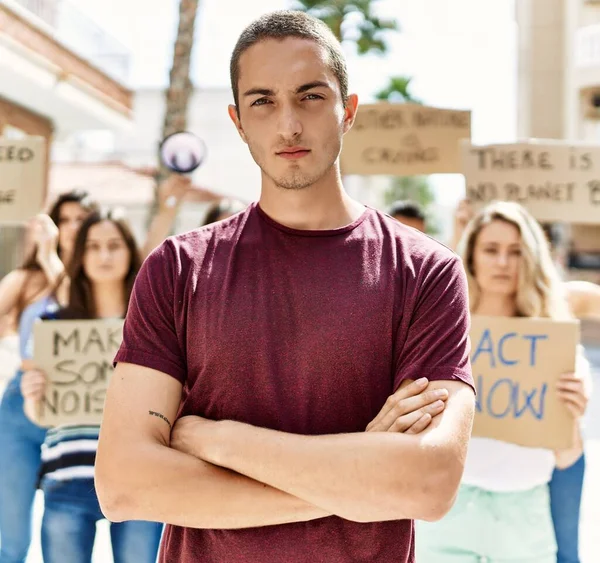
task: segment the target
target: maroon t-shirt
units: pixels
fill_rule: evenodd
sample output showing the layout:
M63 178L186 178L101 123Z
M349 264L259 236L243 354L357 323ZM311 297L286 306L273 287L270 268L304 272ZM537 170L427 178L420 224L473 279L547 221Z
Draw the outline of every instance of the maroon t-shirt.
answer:
M308 435L362 432L403 380L426 376L433 380L460 380L472 385L469 359L467 287L463 267L455 254L437 242L369 207L361 217L346 227L325 231L294 230L276 223L255 204L230 219L167 240L147 259L136 281L124 329L124 341L116 360L146 366L168 374L184 384L180 415L198 415L216 420L229 419L286 432ZM315 521L241 530L201 530L167 526L161 550L162 563L342 563L359 562L412 563L414 559L413 523L409 520L364 524L329 516Z

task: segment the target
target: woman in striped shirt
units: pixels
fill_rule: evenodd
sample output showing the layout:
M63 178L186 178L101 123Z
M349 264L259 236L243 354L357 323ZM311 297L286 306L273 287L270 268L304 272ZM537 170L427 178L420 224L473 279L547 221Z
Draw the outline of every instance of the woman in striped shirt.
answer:
M94 466L99 430L99 426L66 425L49 430L42 449L41 487L45 497L45 511L42 523L42 550L45 563L91 563L97 521L103 519L94 487ZM141 262L134 238L126 222L112 214L94 212L84 221L78 234L72 259L69 267L70 291L68 306L51 316L55 319L112 319L124 317L135 278ZM111 524L112 549L115 563L155 563L162 525L149 522L123 522ZM25 400L25 411L28 417L35 421L37 408L45 392L47 376L39 370L30 370L23 375L22 390ZM35 346L52 344L35 342Z

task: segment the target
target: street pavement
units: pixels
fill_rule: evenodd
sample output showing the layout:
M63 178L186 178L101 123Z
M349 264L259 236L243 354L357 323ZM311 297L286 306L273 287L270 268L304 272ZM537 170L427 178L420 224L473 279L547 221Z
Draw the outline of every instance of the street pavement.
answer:
M593 392L588 411L586 423L586 446L587 458L586 479L584 487L582 513L582 520L580 544L581 548L581 563L597 563L600 559L600 426L600 348L586 350L588 357L594 366L593 377L594 383ZM94 553L93 563L112 563L112 557L107 522L101 522L98 526L98 533ZM34 541L27 563L42 563L42 559L39 540L39 529L43 507L43 498L38 491L34 520Z

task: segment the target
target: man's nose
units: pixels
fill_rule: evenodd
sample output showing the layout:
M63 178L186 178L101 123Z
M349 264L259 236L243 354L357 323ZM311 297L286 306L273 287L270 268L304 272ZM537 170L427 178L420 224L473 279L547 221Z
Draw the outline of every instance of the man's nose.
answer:
M281 107L278 123L278 134L287 142L291 141L299 137L302 132L302 125L298 115L297 111L292 105Z

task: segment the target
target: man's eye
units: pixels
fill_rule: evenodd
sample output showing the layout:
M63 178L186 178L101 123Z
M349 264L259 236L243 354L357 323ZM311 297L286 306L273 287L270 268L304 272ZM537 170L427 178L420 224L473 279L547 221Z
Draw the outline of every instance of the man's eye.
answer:
M266 98L261 98L252 103L252 106L261 106L271 102Z
M309 94L303 99L306 100L322 100L323 98L323 97L317 94Z

